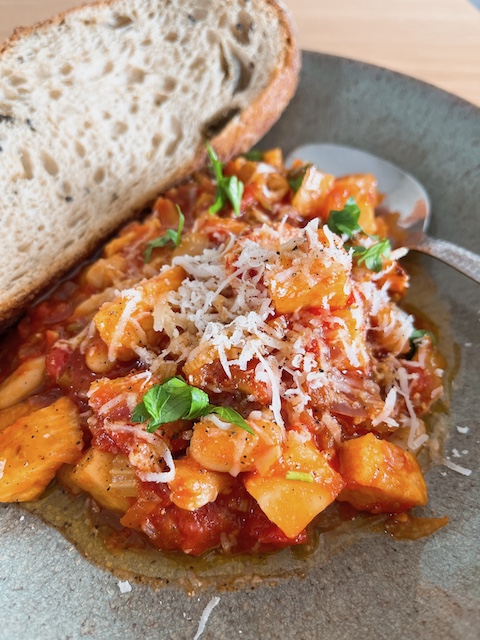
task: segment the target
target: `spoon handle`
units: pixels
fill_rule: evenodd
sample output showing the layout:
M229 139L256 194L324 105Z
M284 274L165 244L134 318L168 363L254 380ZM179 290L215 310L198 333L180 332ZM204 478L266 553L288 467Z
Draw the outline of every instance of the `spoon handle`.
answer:
M444 240L425 237L421 242L416 243L409 248L429 255L438 259L466 275L476 282L480 284L480 256L466 249L462 248Z

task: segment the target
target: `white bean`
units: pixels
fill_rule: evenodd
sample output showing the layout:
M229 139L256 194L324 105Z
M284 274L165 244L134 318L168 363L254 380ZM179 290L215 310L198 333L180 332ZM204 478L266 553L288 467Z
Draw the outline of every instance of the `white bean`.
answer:
M42 384L44 380L45 370L45 356L41 356L28 360L22 363L0 386L0 410L11 406L27 397L36 391Z

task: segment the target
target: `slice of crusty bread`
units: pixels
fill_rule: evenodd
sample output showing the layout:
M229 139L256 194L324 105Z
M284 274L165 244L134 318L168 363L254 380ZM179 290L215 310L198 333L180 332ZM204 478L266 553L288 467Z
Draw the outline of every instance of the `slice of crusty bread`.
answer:
M0 49L0 327L5 326L34 295L88 254L99 242L163 189L188 175L205 162L204 139L209 138L222 159L246 150L258 140L278 118L296 88L300 56L294 44L290 20L284 9L273 0L115 0L83 6L28 29L19 30Z

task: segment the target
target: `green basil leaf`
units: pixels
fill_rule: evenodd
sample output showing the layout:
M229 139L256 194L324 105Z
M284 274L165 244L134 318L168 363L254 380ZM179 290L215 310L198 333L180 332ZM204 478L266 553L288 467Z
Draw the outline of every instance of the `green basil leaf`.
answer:
M176 233L172 230L167 230L166 234L151 241L149 243L145 252L145 262L149 262L152 252L156 248L165 247L170 241L175 242L173 234Z
M224 199L220 193L221 192L217 191L216 199L213 205L210 206L209 211L210 214L215 214L219 212L223 207L225 203Z
M305 176L308 170L312 165L310 164L306 164L294 169L293 169L288 172L287 178L290 186L293 192L296 193L300 188L303 182Z
M145 406L143 402L142 402L137 405L132 414L132 422L144 422L148 421L151 417Z
M368 248L361 246L353 246L354 257L358 257L357 263L360 265L364 263L367 268L378 273L382 267L382 257L388 258L390 254L391 246L388 239L384 239Z
M346 234L350 239L357 233L362 231L362 229L358 222L361 212L353 197L349 197L343 209L338 211L334 210L330 211L327 225L331 231L339 235Z
M176 246L179 246L181 241L181 236L184 228L185 218L183 213L180 207L177 203L175 206L176 206L177 212L179 216L179 223L177 229Z
M310 483L314 483L314 479L312 473L299 472L295 471L287 471L284 477L288 480L292 480L305 482Z
M238 412L229 407L219 407L210 404L208 395L202 390L188 384L182 377L177 376L153 387L144 395L142 402L137 405L132 414L132 422L148 422L147 431L154 432L160 425L182 419L194 420L210 413L215 413L225 420L244 429L253 435L255 434L253 430Z
M435 346L436 342L436 339L432 332L425 330L415 329L409 337L410 342L411 342L416 345L420 343L423 337L428 336L429 336Z
M263 159L264 153L260 150L256 149L253 149L241 155L247 159L247 160L255 162L261 162Z
M244 190L244 186L242 182L235 175L224 179L224 186L223 186L225 193L233 208L236 217L240 215L240 206Z
M183 214L179 206L175 204L179 217L179 221L177 231L170 229L167 230L165 234L151 241L148 245L144 255L145 262L149 262L153 249L166 246L169 242L173 243L175 247L178 247L181 241L181 236L183 231L185 219Z
M220 416L225 421L230 423L243 429L252 435L256 435L254 431L250 426L238 412L232 408L228 407L217 407L213 405L208 405L209 413L214 413Z
M209 398L207 394L202 390L196 387L188 385L190 392L190 407L188 413L184 417L187 419L195 419L201 417L206 414L206 410L209 405Z
M208 142L206 145L208 154L217 184L217 189L215 202L209 209L209 213L214 214L218 213L225 205L228 201L232 206L235 216L240 215L240 206L244 190L244 186L237 176L233 176L227 177L223 175L223 166L214 150Z
M223 178L223 166L212 146L207 142L206 145L208 155L210 160L211 166L214 172L215 177L217 184L221 182Z
M191 395L189 386L180 378L171 378L163 384L152 387L145 395L143 399L143 403L151 418L147 430L151 432L155 430L162 424L175 421L183 418L190 409L191 403Z
M362 245L346 245L347 247L352 249L354 257L361 256L363 256L367 251L367 247L366 247Z

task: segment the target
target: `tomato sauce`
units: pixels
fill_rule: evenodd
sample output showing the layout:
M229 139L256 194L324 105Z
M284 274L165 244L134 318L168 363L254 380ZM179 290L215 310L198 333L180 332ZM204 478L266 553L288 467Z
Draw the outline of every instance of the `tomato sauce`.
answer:
M409 278L396 261L385 255L378 278L353 260L350 242L326 228L306 228L313 220L328 221L326 202L333 198L340 208L365 187L359 176L335 186L333 175L317 183L332 192L315 194L301 186L295 192L287 170L274 165L263 173L264 165L238 159L225 166L225 175L246 179L239 216L235 216L226 201L217 217L207 213L218 195L218 187L206 171L158 199L149 218L129 224L107 244L98 260L85 265L29 311L1 347L2 377L6 385L22 364L44 357L45 369L42 380L26 398L32 408L49 406L59 397L70 399L84 435L83 450L76 464L52 471L65 490L90 495L102 507L118 514L124 533L116 531L109 540L114 547L138 543L138 533L159 549L199 556L214 548L225 554L261 554L307 543L311 539L309 523L333 501L350 500L359 510L393 512L393 505L425 504L424 479L413 454L389 442L414 405L417 420L428 411L441 388L442 359L428 338L412 349L406 334L398 347L391 338L391 327L410 328L410 319L392 303L404 293ZM186 376L189 386L205 391L211 406L234 409L253 431L253 435L204 413L194 419L182 416L161 425L155 433L133 416L150 390L177 375ZM226 354L219 340L209 351L191 327L209 313L221 331L235 324L235 314L229 312L250 295L256 302L244 314L244 325L258 323ZM195 274L219 265L193 262L206 251L221 257L224 280L216 291L199 276L198 291L213 302L186 311L176 325L168 326L168 318L180 314L179 286L192 287L191 300L195 300ZM212 495L199 508L180 506L172 488L174 466L179 475L186 460L198 475L185 480L185 495ZM198 423L205 427L202 438L218 429L207 466L193 458L191 442ZM367 202L361 214L370 231L375 231L375 186L369 177ZM170 240L146 253L152 240L179 229L179 210L186 222L180 243ZM358 440L362 462L351 456L345 442ZM404 371L411 399L397 380L395 367ZM242 350L252 336L259 342L242 361ZM385 292L390 293L381 317L374 308ZM259 322L257 316L265 299L272 310ZM282 361L284 344L291 344L290 361ZM252 261L244 270L238 265L242 255ZM389 524L390 530L401 536L401 524ZM374 289L378 297L373 305L366 295ZM173 281L182 272L182 284L173 286L165 275ZM116 503L109 500L115 490L122 494ZM275 405L275 379L281 388ZM341 257L331 265L331 254Z

